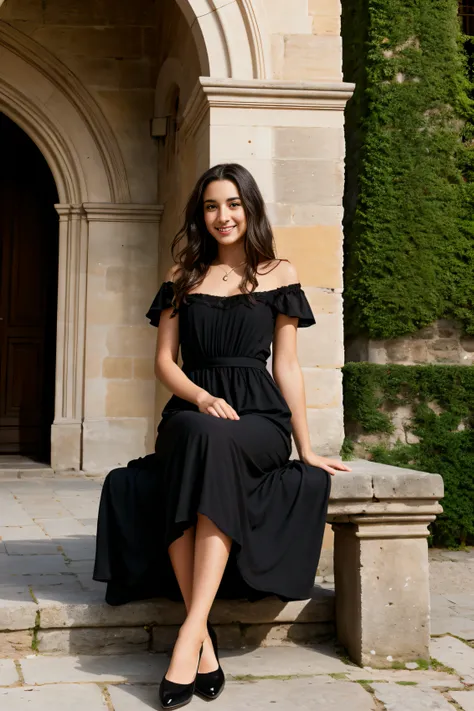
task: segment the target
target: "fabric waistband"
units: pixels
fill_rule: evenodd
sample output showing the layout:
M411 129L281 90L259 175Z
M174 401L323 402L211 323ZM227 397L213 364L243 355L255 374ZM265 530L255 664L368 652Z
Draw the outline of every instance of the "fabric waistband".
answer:
M263 361L257 358L247 357L217 357L213 358L197 359L187 360L183 366L183 371L188 372L210 368L223 367L240 367L257 368L261 370L266 370L266 362Z

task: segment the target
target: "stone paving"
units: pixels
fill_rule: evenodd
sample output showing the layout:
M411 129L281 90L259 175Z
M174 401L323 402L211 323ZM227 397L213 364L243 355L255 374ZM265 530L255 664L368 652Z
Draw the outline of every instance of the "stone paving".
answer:
M69 711L143 711L157 708L158 683L168 663L166 655L153 653L113 654L115 634L121 636L120 628L104 630L90 612L93 602L103 597L103 586L91 580L96 518L101 482L96 478L40 476L26 467L19 478L4 470L0 476L0 624L6 643L0 665L0 711L57 711L67 705ZM248 709L332 709L336 711L474 711L474 551L449 552L436 550L430 553L432 601L432 668L360 669L336 653L334 645L305 646L297 644L222 652L222 663L227 675L227 689L214 706L215 711ZM53 655L33 653L31 636L26 636L24 645L7 644L7 637L25 629L25 615L34 627L39 607L47 625L48 613L52 623L48 644L43 643L43 651L61 649L59 634L87 635L106 654ZM136 607L129 612L120 611L125 630L141 620ZM134 628L135 642L129 641L124 650L143 649L139 626ZM195 697L191 707L204 708L204 702ZM116 608L100 615L117 615ZM35 637L33 647L42 642ZM73 623L74 630L64 631Z

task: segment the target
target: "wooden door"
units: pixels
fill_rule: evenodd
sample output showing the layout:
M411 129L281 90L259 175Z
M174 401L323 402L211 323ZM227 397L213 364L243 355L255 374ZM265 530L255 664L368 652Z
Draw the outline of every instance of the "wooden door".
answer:
M51 425L54 415L54 387L56 324L58 241L58 218L54 208L57 198L55 186L49 168L35 145L15 124L0 113L0 265L0 453L20 454L49 462Z

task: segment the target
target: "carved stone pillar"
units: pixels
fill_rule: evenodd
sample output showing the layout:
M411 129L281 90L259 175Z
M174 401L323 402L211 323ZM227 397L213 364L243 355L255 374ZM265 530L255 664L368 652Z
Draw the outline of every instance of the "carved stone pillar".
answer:
M353 472L334 476L328 515L335 531L334 556L336 603L336 624L338 638L357 664L379 667L390 667L393 661L405 662L429 658L430 618L430 600L427 538L429 525L442 510L438 502L443 496L443 482L441 476L359 460L349 462Z
M55 205L59 216L59 261L55 399L55 414L51 435L51 465L54 470L81 470L83 397L84 379L85 316L87 251L87 240L88 226L83 209L78 205Z

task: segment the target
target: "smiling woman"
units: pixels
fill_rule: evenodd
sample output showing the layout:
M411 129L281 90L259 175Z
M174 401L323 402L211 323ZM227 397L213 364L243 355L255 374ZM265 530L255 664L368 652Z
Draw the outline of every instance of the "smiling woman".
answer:
M163 412L154 454L109 473L104 486L99 517L95 579L108 581L107 600L113 604L156 594L174 596L178 586L188 612L177 641L169 669L159 689L162 708L176 708L190 701L194 691L211 700L223 690L224 676L217 659L217 643L207 619L216 594L256 598L275 593L283 599L308 598L315 577L323 536L332 473L351 470L340 461L318 456L311 451L302 374L296 355L296 328L314 325L314 317L291 264L275 258L272 233L261 194L249 171L237 164L215 166L200 178L188 202L185 223L173 246L187 240L146 316L158 330L155 366L156 377L173 393ZM292 433L301 458L290 461ZM273 379L265 366L273 345ZM182 369L176 364L180 347L184 365Z
M206 276L213 293L226 296L217 274L227 283L230 273L237 274L238 267L244 267L238 286L239 293L248 293L258 287L257 268L269 264L276 267L273 233L267 215L262 195L252 175L243 167L238 164L221 164L205 172L196 185L188 203L184 224L172 243L172 251L180 267L175 280L176 299L178 304L186 293L197 290ZM222 249L225 250L226 270L222 260ZM187 240L185 246L178 250L183 240ZM227 279L221 276L222 268Z

